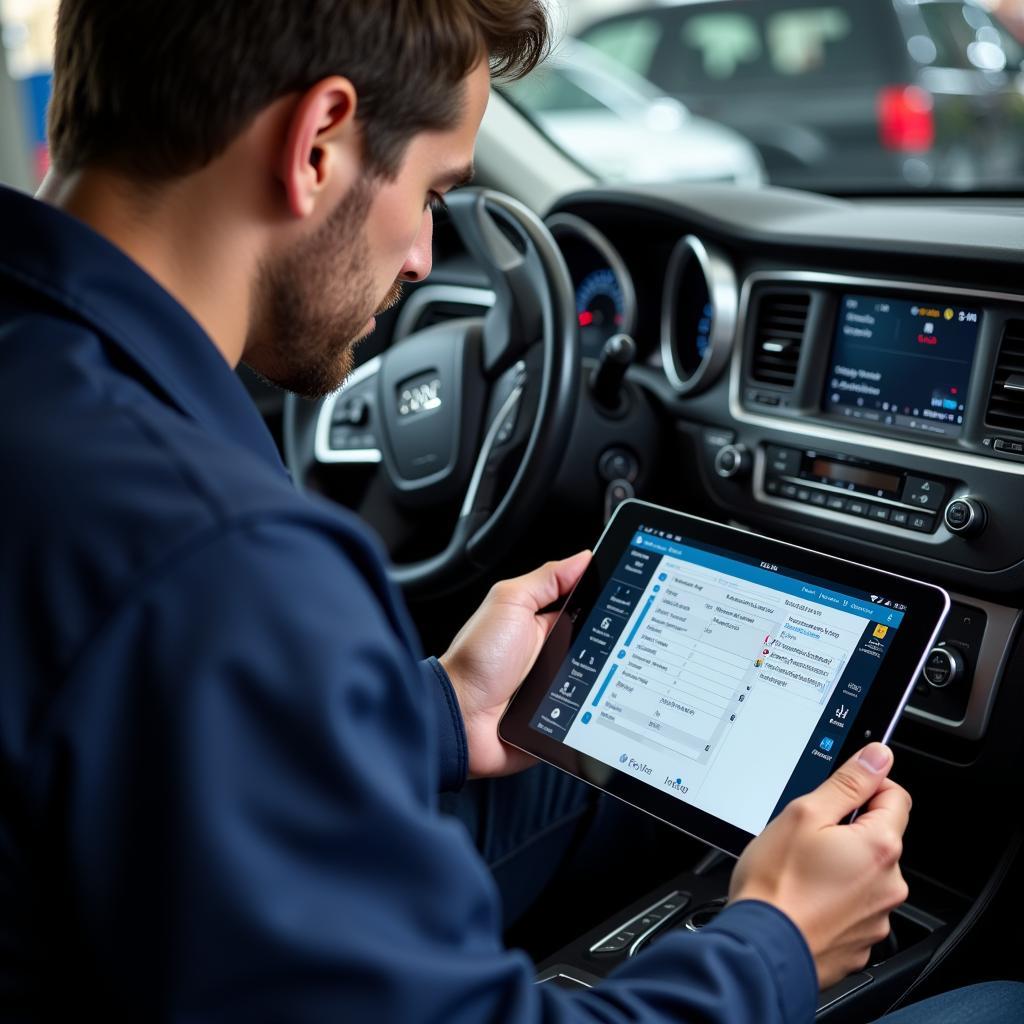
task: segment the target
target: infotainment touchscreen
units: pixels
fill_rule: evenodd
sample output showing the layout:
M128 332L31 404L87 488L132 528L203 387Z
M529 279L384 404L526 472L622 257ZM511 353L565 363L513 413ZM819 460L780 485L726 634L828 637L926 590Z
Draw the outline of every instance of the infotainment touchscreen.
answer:
M790 800L814 788L867 737L885 738L948 605L941 590L640 503L628 503L600 544L594 564L577 590L502 725L502 737L728 850L735 851L762 829Z
M824 404L826 410L846 417L927 434L956 437L963 431L966 398L982 315L978 311L950 303L847 294L841 298L838 323Z

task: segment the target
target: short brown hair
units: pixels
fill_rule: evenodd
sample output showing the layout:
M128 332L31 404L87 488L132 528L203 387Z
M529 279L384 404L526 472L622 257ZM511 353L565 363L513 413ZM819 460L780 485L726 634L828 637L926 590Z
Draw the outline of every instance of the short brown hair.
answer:
M49 115L50 147L55 168L66 173L91 165L109 166L152 181L176 177L202 168L223 152L259 112L278 99L338 73L350 79L357 88L367 167L372 173L394 176L410 139L419 132L454 127L462 107L464 77L487 54L495 75L516 79L531 71L547 52L550 34L542 0L112 0L61 0L58 17L53 95Z

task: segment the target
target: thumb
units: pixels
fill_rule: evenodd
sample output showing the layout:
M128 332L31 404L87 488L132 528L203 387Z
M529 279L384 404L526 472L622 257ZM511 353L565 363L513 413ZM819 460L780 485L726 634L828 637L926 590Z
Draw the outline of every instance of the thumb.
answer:
M826 823L835 824L865 804L876 794L893 765L893 752L881 743L872 743L847 762L805 799Z
M583 551L567 559L549 562L530 573L507 582L516 599L516 603L528 605L531 611L537 612L550 606L569 593L576 584L589 564L591 557L591 551Z

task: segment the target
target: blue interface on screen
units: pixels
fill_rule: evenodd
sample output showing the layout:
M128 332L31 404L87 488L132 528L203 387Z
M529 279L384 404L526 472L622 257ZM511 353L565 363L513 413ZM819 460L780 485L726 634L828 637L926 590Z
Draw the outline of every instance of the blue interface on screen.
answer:
M840 755L906 610L884 595L836 589L825 581L646 528L637 530L530 723L536 730L754 835L794 797L810 790L825 778Z

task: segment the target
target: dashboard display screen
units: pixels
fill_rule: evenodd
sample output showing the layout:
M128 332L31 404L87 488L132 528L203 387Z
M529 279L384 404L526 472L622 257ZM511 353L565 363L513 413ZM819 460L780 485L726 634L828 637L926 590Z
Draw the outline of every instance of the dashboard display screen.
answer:
M965 403L981 320L981 312L956 305L846 294L842 298L825 399L826 411L856 420L947 437L959 437L964 423Z

